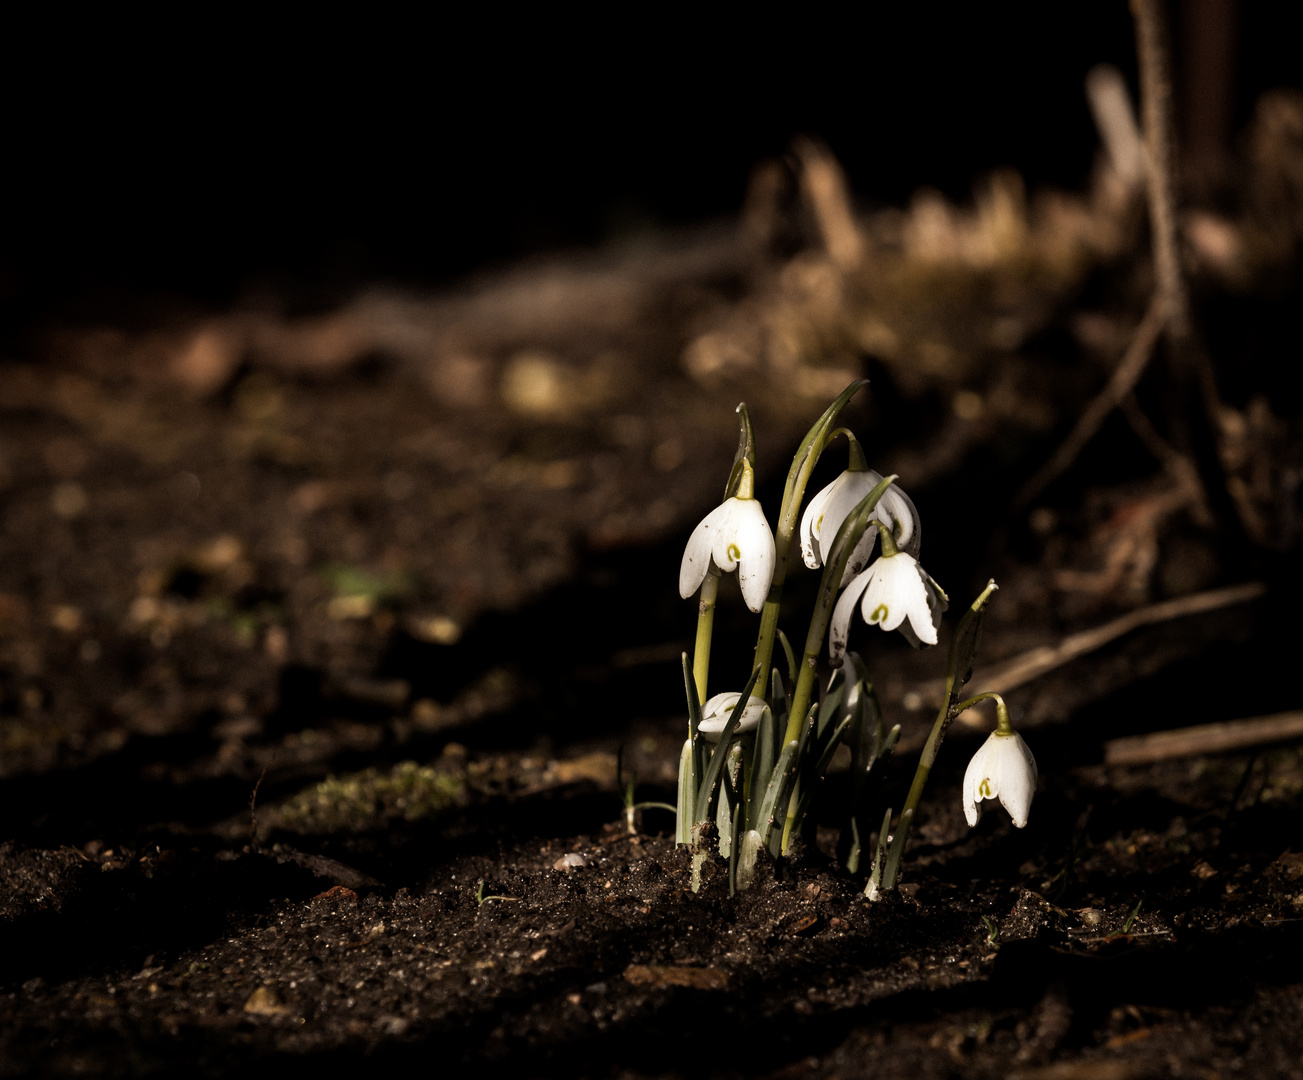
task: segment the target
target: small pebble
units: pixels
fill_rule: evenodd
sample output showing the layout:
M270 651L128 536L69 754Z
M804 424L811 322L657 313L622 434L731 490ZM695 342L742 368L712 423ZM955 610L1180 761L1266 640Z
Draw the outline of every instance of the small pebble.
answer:
M584 855L577 853L569 853L560 857L553 865L554 869L569 871L570 870L583 868L588 865L588 860Z

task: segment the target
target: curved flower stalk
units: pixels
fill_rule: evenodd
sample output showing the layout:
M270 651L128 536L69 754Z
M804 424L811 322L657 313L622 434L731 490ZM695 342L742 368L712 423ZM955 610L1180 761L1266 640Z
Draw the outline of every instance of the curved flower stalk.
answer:
M710 743L718 743L733 711L742 695L736 692L727 692L712 696L702 708L702 718L698 729L703 738ZM750 695L736 730L736 734L745 734L756 730L768 705L763 699Z
M1014 825L1020 829L1026 826L1038 778L1038 771L1034 757L1024 740L1011 726L1003 700L995 696L997 703L997 728L972 758L966 770L963 785L963 807L969 826L976 826L986 803L998 800L1009 814Z
M883 478L878 472L866 468L856 469L853 455L852 466L814 496L806 508L800 527L802 557L807 567L817 569L827 562L838 528L853 509ZM893 484L882 496L875 509L874 520L890 528L897 549L917 559L921 548L921 523L915 506L905 493ZM869 563L879 530L867 529L848 560L843 586Z
M948 607L948 597L911 555L903 551L884 552L883 555L853 579L843 592L832 615L829 633L829 656L833 664L840 663L846 648L853 611L857 603L866 622L879 625L886 631L899 629L915 648L936 644L942 614ZM884 547L892 546L889 533L882 528Z
M726 573L737 571L742 594L749 609L757 613L762 610L772 582L776 560L775 542L760 504L750 494L751 485L744 482L743 489L737 496L727 499L700 522L690 537L682 560L679 583L681 597L687 599L701 587L712 567Z

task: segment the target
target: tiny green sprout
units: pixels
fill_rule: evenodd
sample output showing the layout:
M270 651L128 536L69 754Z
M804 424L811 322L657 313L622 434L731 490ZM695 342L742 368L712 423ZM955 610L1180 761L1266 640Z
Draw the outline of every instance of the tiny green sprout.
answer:
M1140 911L1144 898L1142 897L1137 903L1126 920L1122 928L1121 933L1126 934L1130 933L1132 927Z
M636 812L643 809L662 809L677 814L677 808L669 804L656 801L636 802L635 797L637 775L636 771L632 772L629 779L625 780L623 774L623 743L617 750L617 771L616 782L623 802L626 828L629 836L637 835Z
M986 943L991 946L998 948L998 940L999 929L997 924L990 917L984 916L980 916L987 929L987 936Z
M520 899L503 895L485 895L484 892L485 883L483 878L478 880L476 894L477 906L482 906L486 903L494 901L517 901Z

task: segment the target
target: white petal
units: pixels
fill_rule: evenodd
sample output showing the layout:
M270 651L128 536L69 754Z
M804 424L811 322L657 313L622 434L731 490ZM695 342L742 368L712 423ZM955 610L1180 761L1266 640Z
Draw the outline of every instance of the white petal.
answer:
M689 539L681 564L679 584L681 597L685 599L693 595L703 582L710 563L710 546L712 538L708 530L707 524L704 520L694 530Z
M846 471L831 485L829 499L824 509L823 526L819 536L820 561L827 562L838 531L848 516L882 478L877 473Z
M872 557L878 537L878 530L872 519L848 560L843 578L842 585L847 584L851 578L865 568Z
M971 827L980 819L984 801L998 799L1009 813L1015 826L1021 828L1026 825L1037 782L1038 773L1034 758L1026 744L1016 732L1004 735L994 731L972 759L965 773L963 789L963 802L966 818Z
M1035 791L1038 773L1033 755L1020 735L1015 733L1000 738L1007 748L1002 750L1002 771L1000 797L1001 804L1008 811L1015 826L1022 829L1026 825Z
M718 742L741 695L735 691L715 695L706 702L702 709L702 721L699 729L702 735L710 742ZM750 696L735 732L742 733L753 731L759 726L763 712L769 707L763 700L754 696Z
M838 481L835 480L820 491L809 502L803 515L800 528L802 558L808 568L817 570L823 563L818 543L828 501Z
M916 562L904 552L891 556L880 556L867 571L872 575L862 602L861 611L866 622L879 624L885 631L895 630L912 610L920 606L925 613L927 606L926 592L918 575Z
M931 586L930 579L918 564L914 563L922 590L923 603L921 607L916 604L907 609L909 624L915 636L924 644L934 645L938 642L937 634L943 609L940 605L940 598Z
M710 567L712 546L720 526L727 516L727 501L716 508L701 521L690 536L681 565L679 585L681 597L686 599L699 589Z
M917 559L921 546L921 523L917 510L909 496L893 483L882 496L876 508L877 518L892 529L897 548Z
M719 515L718 525L712 538L711 554L715 564L725 573L734 571L743 552L737 537L739 521L737 509L741 501L734 497L725 501L715 513Z
M769 591L776 562L775 541L758 500L733 498L725 501L728 517L714 539L711 552L717 565L726 572L738 569L740 586L747 605L754 613L761 610Z
M993 793L988 776L988 759L990 755L992 734L973 756L966 769L963 784L963 806L967 822L971 827L976 826L981 817L983 800ZM986 788L981 787L986 780Z
M847 645L850 624L857 601L868 585L872 569L863 572L853 579L843 592L834 609L829 626L829 658L834 665L840 663Z

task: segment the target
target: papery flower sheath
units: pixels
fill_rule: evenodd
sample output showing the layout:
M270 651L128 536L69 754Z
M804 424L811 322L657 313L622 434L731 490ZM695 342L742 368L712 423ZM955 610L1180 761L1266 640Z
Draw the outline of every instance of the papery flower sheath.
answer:
M845 471L810 500L802 518L800 530L802 558L809 568L816 569L827 561L838 530L845 519L883 478L878 472L871 470ZM898 549L916 558L921 548L921 524L916 508L907 495L893 483L882 495L869 521L879 521L891 529ZM842 584L865 567L871 557L879 530L869 527L850 556Z
M904 551L882 556L852 580L839 599L832 615L829 632L830 658L834 664L840 663L847 644L851 619L856 603L860 602L862 615L866 622L879 625L886 631L899 629L914 647L936 644L941 615L948 608L948 599L940 588L911 555Z
M737 692L726 692L714 696L708 700L702 708L702 718L699 730L704 738L710 742L718 742L737 703L742 695ZM754 696L749 697L736 731L738 734L754 731L759 724L764 710L768 707L765 701Z
M1003 733L998 730L991 734L968 764L963 783L963 807L969 826L978 824L985 802L997 799L1010 815L1014 825L1020 829L1026 825L1037 782L1038 772L1034 757L1022 737L1012 730Z
M737 571L744 600L751 611L760 612L771 586L776 560L775 541L759 502L755 499L732 497L727 499L698 524L689 539L681 566L679 586L681 596L686 599L700 588L712 563L723 572Z

